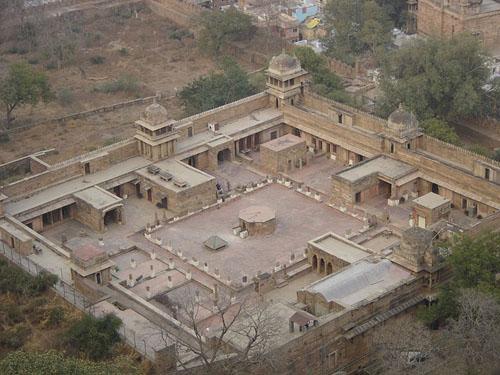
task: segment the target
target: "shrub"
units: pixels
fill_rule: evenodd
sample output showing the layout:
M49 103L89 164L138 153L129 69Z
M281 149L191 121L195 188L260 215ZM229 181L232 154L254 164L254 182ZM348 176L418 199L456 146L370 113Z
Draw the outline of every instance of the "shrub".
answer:
M128 56L129 54L129 50L127 48L123 47L118 50L120 51L118 51L121 56Z
M109 94L109 93L124 92L138 96L139 92L139 84L136 78L131 76L125 75L127 76L121 76L119 79L101 84L94 87L94 91Z
M66 333L66 341L70 348L80 353L93 360L100 360L109 357L115 344L120 341L118 330L122 323L120 319L114 315L109 314L99 318L94 318L93 316L87 315L73 324Z
M43 272L34 277L13 266L12 267L4 262L0 264L0 293L6 293L8 292L23 295L36 296L44 292L51 287L57 282L58 278L56 275L45 272Z
M495 150L493 154L493 159L497 161L500 161L500 148L499 148Z
M2 307L2 311L5 315L6 321L9 324L16 324L20 323L24 321L24 315L20 308L18 304L6 304Z
M59 91L58 96L60 103L66 106L72 104L74 100L74 95L72 90L68 88L64 88Z
M102 34L99 32L92 33L86 32L84 35L84 42L86 47L91 47L102 39Z
M121 140L117 137L111 137L113 138L109 138L104 141L103 146L107 146L111 145L120 141Z
M65 313L63 308L59 306L53 307L55 308L50 309L47 322L47 325L52 327L57 326L64 320Z
M22 55L27 53L28 51L25 47L19 46L11 46L7 51L8 53L13 54L18 54Z
M10 140L10 138L8 134L6 133L0 133L0 144L8 143Z
M178 40L182 40L183 38L192 36L192 33L184 29L178 29L171 31L169 34L169 38L171 39Z
M48 289L56 284L58 280L58 276L54 274L46 272L41 272L33 278L32 278L31 282L29 286L30 293L33 295L38 295L48 290Z
M421 126L425 133L428 135L438 139L452 144L459 145L460 143L460 139L453 128L446 122L442 120L436 118L432 118L422 122Z
M105 60L105 57L98 55L90 58L90 61L91 63L96 65L103 64Z
M57 69L57 63L53 61L49 61L45 66L46 69L49 70L53 70Z
M14 327L8 329L4 331L0 334L0 345L7 348L13 349L17 349L24 345L24 344L30 335L31 331L30 327L25 324L19 324Z
M38 58L29 58L28 61L29 64L34 65L38 64L39 61Z

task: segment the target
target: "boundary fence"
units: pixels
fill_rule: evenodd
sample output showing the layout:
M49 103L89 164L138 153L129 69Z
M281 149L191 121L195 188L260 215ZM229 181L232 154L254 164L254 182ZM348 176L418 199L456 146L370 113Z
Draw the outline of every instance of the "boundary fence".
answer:
M53 290L71 304L80 310L95 317L100 316L96 310L94 304L86 297L67 282L59 278L58 282L54 285ZM41 266L28 257L22 255L0 240L0 255L2 255L10 262L18 266L23 270L34 276L44 272L48 273L52 273ZM135 331L125 327L123 324L119 330L119 334L126 343L151 361L155 361L155 356L156 350L148 344L145 339L138 339Z

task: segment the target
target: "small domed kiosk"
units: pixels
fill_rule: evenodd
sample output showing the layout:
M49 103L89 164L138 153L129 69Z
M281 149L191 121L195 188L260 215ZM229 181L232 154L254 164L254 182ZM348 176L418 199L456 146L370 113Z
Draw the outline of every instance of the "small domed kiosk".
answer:
M243 231L247 231L250 236L259 235L268 235L274 233L276 226L276 212L272 208L265 206L252 206L242 209L239 213L239 218L240 226Z
M419 123L416 117L413 113L406 111L401 104L400 104L398 109L391 113L388 119L388 123L387 123L389 131L395 135L401 137L405 137L414 134L418 129Z
M295 57L287 54L284 52L279 55L272 58L267 69L267 81L266 85L270 94L274 97L275 106L279 107L281 102L285 102L294 106L294 100L297 100L299 95L303 92L305 83L308 73L302 68L299 60Z
M170 119L167 110L160 104L154 102L145 109L140 118L135 123L136 129L136 133L134 137L137 141L140 155L141 155L151 160L156 161L163 159L175 154L176 142L179 137L179 135L174 126L175 120Z

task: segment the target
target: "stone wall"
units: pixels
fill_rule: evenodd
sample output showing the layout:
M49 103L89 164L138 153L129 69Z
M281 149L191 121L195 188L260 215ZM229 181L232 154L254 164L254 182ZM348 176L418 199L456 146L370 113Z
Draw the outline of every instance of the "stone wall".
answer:
M140 176L142 193L145 199L147 199L147 192L143 190L144 185L150 186L152 191L152 200L151 204L155 205L160 204L163 197L167 197L168 206L168 210L179 216L183 216L189 212L193 212L216 202L217 200L215 183L216 185L216 180L212 179L193 187L190 187L178 192L156 184Z
M326 374L343 369L347 371L354 370L363 363L364 358L374 349L371 345L371 330L348 340L343 336L346 332L343 327L352 327L352 323L361 324L377 314L384 312L400 304L417 295L423 286L422 279L418 278L413 281L401 285L374 300L357 308L347 309L321 317L319 326L311 329L299 337L276 350L274 356L281 359L284 364L283 374L296 374L303 373ZM339 354L336 361L331 361L330 355L335 352ZM304 353L309 353L305 357Z
M214 123L227 121L236 118L245 116L254 111L265 108L269 106L269 100L267 92L263 92L220 107L188 117L180 121L175 127L180 131L181 138L188 138L188 128L192 127L193 135L196 134L207 131L208 123Z
M73 210L74 214L73 218L83 224L89 227L97 232L102 232L104 228L103 227L103 217L101 212L83 201L77 200L76 205L76 209Z
M458 11L452 10L448 7L443 7L436 0L419 0L418 4L417 23L417 33L442 37L451 37L459 33L466 31L478 33L478 37L482 40L486 48L495 48L500 42L500 10L480 13L476 14L463 14Z
M305 141L296 144L283 150L276 151L267 147L265 143L261 145L260 150L261 166L272 174L277 174L281 172L288 173L296 169L303 167L301 166L306 164L306 156L307 150Z
M84 175L84 163L89 162L90 172L93 173L105 169L112 165L138 155L136 141L130 139L97 150L65 161L51 166L48 170L38 174L30 176L5 186L2 188L2 192L10 198L34 192L60 182L73 178Z
M352 127L342 125L336 126L332 126L332 121L326 117L317 114L313 112L308 112L289 105L284 105L283 110L285 121L287 124L312 135L315 137L349 150L354 151L366 157L375 156L381 152L381 142L378 136L357 130Z

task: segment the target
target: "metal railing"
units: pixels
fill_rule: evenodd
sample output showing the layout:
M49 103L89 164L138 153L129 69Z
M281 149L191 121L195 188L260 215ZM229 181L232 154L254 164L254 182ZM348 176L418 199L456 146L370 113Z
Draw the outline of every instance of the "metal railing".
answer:
M80 310L95 317L99 316L94 304L86 297L67 282L59 278L58 282L52 288L55 292L71 304ZM2 255L11 262L18 266L23 270L34 276L44 273L52 273L28 257L22 255L0 240L0 255ZM155 349L148 345L145 340L136 339L136 332L122 325L119 330L119 334L126 343L144 356L153 361L155 360Z

